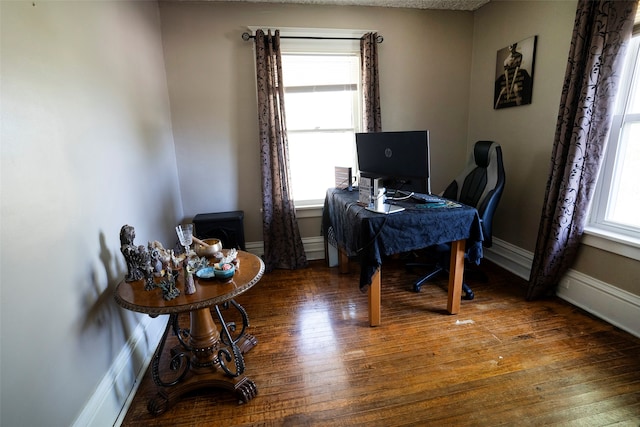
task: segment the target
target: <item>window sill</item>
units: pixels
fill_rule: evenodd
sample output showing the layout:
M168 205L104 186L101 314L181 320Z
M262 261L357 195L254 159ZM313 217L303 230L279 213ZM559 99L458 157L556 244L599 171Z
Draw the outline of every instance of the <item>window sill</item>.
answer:
M322 212L324 205L322 202L317 204L312 204L297 206L295 207L296 211L296 218L313 218L322 216Z
M635 239L629 236L611 232L592 227L585 227L582 242L583 244L597 248L626 257L640 261L640 239Z

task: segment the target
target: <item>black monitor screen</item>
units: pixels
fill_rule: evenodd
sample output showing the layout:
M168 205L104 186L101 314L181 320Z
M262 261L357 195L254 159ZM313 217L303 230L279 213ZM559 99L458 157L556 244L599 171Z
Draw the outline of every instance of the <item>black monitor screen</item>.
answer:
M390 189L430 193L429 174L429 131L410 131L388 132L356 133L356 144L359 168L361 175L372 177L384 178L385 186Z

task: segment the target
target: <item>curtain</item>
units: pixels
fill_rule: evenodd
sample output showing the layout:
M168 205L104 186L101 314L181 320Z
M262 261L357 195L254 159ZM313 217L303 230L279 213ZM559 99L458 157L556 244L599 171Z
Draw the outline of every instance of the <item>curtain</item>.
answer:
M291 269L301 268L307 266L307 261L300 235L291 191L288 146L284 105L284 89L282 83L282 71L279 30L272 36L270 30L266 36L262 30L257 30L255 35L259 133L262 177L262 193L264 256L265 268L268 272L276 268Z
M367 33L361 38L360 43L361 64L362 72L363 110L363 132L378 132L382 130L381 121L381 115L379 85L378 70L377 33Z
M526 299L530 300L554 294L557 284L574 261L587 216L597 177L605 150L611 123L611 115L626 45L630 38L637 1L579 0L574 25L552 153L551 165Z

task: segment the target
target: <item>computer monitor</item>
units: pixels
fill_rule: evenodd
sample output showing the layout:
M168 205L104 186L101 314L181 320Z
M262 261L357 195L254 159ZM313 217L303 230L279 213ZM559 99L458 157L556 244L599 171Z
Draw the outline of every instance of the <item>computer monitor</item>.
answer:
M383 178L384 186L388 189L431 194L430 177L429 130L407 131L388 132L356 133L356 144L359 170L361 175L374 178Z

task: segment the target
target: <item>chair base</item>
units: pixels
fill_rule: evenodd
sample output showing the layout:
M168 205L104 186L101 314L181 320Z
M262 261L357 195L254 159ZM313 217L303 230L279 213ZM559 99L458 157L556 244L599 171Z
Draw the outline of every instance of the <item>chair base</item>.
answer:
M441 273L449 274L449 270L439 265L436 265L435 269L415 282L412 290L415 292L420 292L423 284L431 279ZM473 300L475 296L474 293L468 285L463 281L462 285L462 289L464 293L461 299L468 300ZM418 266L428 266L428 264L410 263L406 265L408 269Z

